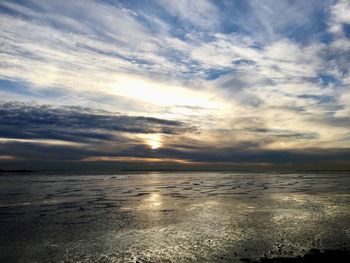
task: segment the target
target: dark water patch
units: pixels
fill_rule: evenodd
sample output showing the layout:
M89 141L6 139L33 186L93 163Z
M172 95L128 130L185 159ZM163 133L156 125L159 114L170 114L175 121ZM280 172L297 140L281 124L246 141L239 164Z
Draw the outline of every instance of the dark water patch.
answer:
M68 179L64 180L64 182L81 182L81 180L75 179Z
M163 209L159 210L159 212L168 213L176 211L175 209Z
M94 188L89 191L101 192L105 190L101 188L100 188Z
M141 196L150 195L150 193L148 192L140 192L142 193L138 193L134 196Z
M205 194L206 193L210 193L215 191L218 189L214 189L210 190L202 191L200 192Z
M336 250L329 250L321 251L317 249L313 249L309 250L306 254L302 256L290 257L277 257L271 258L265 257L258 260L254 260L247 258L241 258L241 262L254 263L330 263L334 262L339 263L346 263L350 262L350 248L343 248Z
M68 202L66 203L62 203L58 205L57 206L58 209L75 209L78 205L80 203L76 202Z
M6 212L2 211L0 214L0 218L4 219L8 218L19 217L25 215L25 212Z
M177 198L187 198L187 196L177 193L170 193L168 194L167 195L167 196Z
M54 223L57 225L68 226L79 225L77 226L81 225L85 225L90 223L92 221L79 221L77 222L58 222Z
M7 193L0 196L5 197L17 197L22 195L26 195L28 193L22 192L15 192L13 193Z
M40 209L42 210L39 210L36 212L41 214L42 213L47 213L53 211L50 209Z
M51 204L49 203L45 204L40 204L39 207L46 208L44 207L49 208L53 208L57 205L54 203Z
M114 203L106 202L98 202L100 203L97 203L93 206L96 208L113 208L120 207L120 206Z

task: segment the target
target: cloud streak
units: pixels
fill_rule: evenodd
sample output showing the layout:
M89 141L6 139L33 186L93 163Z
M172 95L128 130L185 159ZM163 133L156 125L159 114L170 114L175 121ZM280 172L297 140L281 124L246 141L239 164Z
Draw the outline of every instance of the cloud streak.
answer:
M57 141L84 144L84 154L74 159L95 158L138 158L138 152L145 152L141 157L191 160L197 162L214 160L247 161L243 158L230 158L229 156L245 156L257 162L278 162L273 153L282 151L283 160L292 162L298 154L315 151L315 157L321 149L342 153L350 147L350 52L350 19L346 11L349 4L348 0L330 1L235 1L167 1L157 0L144 2L124 1L75 1L71 3L35 0L21 2L0 1L0 95L5 101L1 104L0 131L1 140L12 139L2 145L12 143L31 148L42 147L47 139L45 147L52 147ZM156 150L148 147L152 140L162 146ZM158 138L151 138L150 134L160 134ZM71 144L75 152L79 146ZM4 148L3 156L10 156ZM54 147L69 147L64 145Z
M176 135L195 131L195 127L183 122L160 119L140 116L128 116L106 111L79 107L56 107L49 105L31 105L15 102L7 102L0 104L0 137L4 138L27 139L56 139L78 141L85 139L100 140L109 140L113 139L113 133L120 132L142 134L155 133Z

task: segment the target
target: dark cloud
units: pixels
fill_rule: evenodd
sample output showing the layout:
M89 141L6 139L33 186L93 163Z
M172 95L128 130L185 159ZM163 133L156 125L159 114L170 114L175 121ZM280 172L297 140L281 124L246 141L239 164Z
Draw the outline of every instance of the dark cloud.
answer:
M121 169L143 169L152 165L146 161L149 158L163 159L168 161L177 159L186 160L193 164L199 169L207 165L218 170L229 167L239 167L252 168L257 165L261 164L274 166L279 165L290 167L297 167L301 165L308 165L308 169L318 169L321 165L323 169L337 169L340 163L342 167L349 168L350 153L350 149L329 149L325 152L322 148L317 148L305 150L281 150L245 149L243 144L239 147L219 147L215 148L205 147L197 147L193 149L173 148L160 148L155 151L145 145L139 144L133 145L125 149L120 149L117 143L114 147L106 148L104 144L99 147L76 147L69 145L58 145L40 144L28 142L17 142L12 142L0 143L0 152L4 152L18 158L12 161L0 160L0 164L2 168L24 168L39 171L47 170L54 171L68 171L77 172L84 171L89 167L95 166L96 171L102 172L106 170ZM104 162L98 160L98 157L106 157L122 157L139 158L137 162L124 160ZM82 161L90 157L97 157L96 161ZM190 167L185 164L181 164L176 167L184 169ZM154 164L151 169L158 169L160 164ZM171 167L164 164L160 167L164 169Z
M80 107L56 107L49 105L31 105L15 102L0 103L0 137L5 138L28 139L40 138L45 139L55 139L71 141L104 140L108 140L114 137L117 132L141 133L181 134L187 132L194 131L195 127L183 122L140 116L128 116L106 111Z
M65 160L80 160L86 157L97 155L100 155L102 151L100 150L94 150L87 147L77 147L73 145L58 145L43 143L26 142L16 141L9 141L5 142L0 142L0 153L7 153L8 155L16 157L18 159L30 162L34 160L45 162L45 161L52 160L60 161Z
M326 125L329 127L337 127L346 128L350 127L350 116L335 116L331 115L327 116L322 115L324 116L309 116L308 119L311 122L320 123L318 124Z
M242 141L232 142L232 146L224 145L213 145L208 142L180 135L194 131L195 127L183 122L138 116L127 116L111 112L81 107L56 107L48 105L32 105L15 102L0 103L0 138L21 139L0 141L0 155L13 156L15 160L0 160L0 165L6 168L10 168L11 164L34 170L39 170L43 167L49 167L48 162L55 163L56 170L62 162L61 170L69 170L82 169L84 163L90 165L85 159L94 158L103 172L104 167L112 168L110 162L99 161L99 157L109 157L113 158L126 157L142 159L152 158L168 160L186 160L192 163L199 163L199 169L202 164L217 165L217 169L226 164L268 163L278 165L323 163L330 162L336 163L340 162L345 163L350 160L350 149L327 149L317 148L297 150L274 150L266 149L264 139L282 138L286 140L293 139L317 139L319 135L314 132L301 132L283 129L251 128L233 130L229 132L247 132L262 135L260 139L253 141ZM164 143L161 148L155 150L150 148L145 142L136 138L132 139L125 136L125 132L130 133L160 133L179 136L177 140ZM119 168L132 167L122 161L116 161ZM51 143L40 139L62 140L62 144ZM222 136L226 135L225 131L221 131ZM141 160L138 169L142 169ZM35 142L30 139L39 139ZM69 166L74 162L74 167Z
M316 148L301 150L285 150L253 149L246 148L245 144L241 144L237 147L222 147L212 148L204 147L191 150L187 149L183 150L180 148L163 148L158 151L159 156L167 158L174 158L185 159L194 162L217 163L227 162L228 163L261 163L284 164L293 164L308 163L328 161L336 162L339 161L350 161L350 149L329 149L326 151L320 148ZM147 156L147 152L137 154L141 157L142 155Z
M73 145L62 145L40 144L29 142L4 142L0 144L0 151L27 161L34 160L41 160L44 162L48 160L70 160L79 161L91 157L123 157L140 158L175 159L187 160L191 162L210 163L242 163L260 163L283 164L304 164L322 162L346 162L350 160L350 149L329 149L326 151L321 148L317 148L298 150L282 150L254 149L244 143L238 144L234 147L210 147L197 145L191 149L190 147L185 148L180 145L160 148L156 150L152 150L146 145L140 143L136 143L125 148L120 147L120 143L116 143L107 147L107 143L100 145L92 145L84 147L77 147Z
M247 129L247 131L252 132L270 135L271 136L284 138L303 139L315 139L319 138L319 134L315 132L299 132L291 130L279 129L259 128L249 128L251 129Z

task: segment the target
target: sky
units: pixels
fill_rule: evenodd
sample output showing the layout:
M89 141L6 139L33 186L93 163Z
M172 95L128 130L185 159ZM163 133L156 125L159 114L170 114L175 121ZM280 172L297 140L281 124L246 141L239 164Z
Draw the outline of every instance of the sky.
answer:
M244 169L274 167L307 167L311 169L350 169L350 0L344 0L228 0L216 1L202 0L152 1L131 0L127 1L95 0L58 1L40 0L11 1L1 0L0 5L0 168L12 169L19 168L48 171L108 171L128 169Z

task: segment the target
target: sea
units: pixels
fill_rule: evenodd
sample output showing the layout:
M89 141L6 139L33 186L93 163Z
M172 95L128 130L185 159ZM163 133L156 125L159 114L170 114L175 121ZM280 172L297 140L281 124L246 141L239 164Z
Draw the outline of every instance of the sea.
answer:
M0 176L0 262L181 262L248 262L262 258L287 257L291 258L301 256L313 249L318 251L343 249L350 246L350 173L310 173L193 172L137 172L127 173L86 175L38 174L9 174Z

